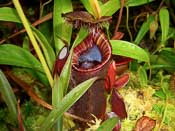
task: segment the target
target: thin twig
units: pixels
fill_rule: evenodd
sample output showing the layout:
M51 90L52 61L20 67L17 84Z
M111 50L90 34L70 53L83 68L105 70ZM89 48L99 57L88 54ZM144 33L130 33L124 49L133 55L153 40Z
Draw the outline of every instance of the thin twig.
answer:
M95 124L93 122L86 119L80 117L67 112L65 112L64 115L72 118L80 121L86 123Z
M11 6L13 4L11 0L10 2L4 4L0 4L0 7L4 7Z
M141 12L140 14L135 17L134 22L134 30L137 31L136 25L139 18L147 15L149 13L147 12Z
M129 18L129 7L127 5L126 9L127 13L126 23L126 27L130 38L131 43L133 40L132 33L131 32L128 24Z
M116 29L115 27L114 37L115 35L118 30L119 26L121 22L122 14L125 0L120 0L120 9L119 16L117 22Z
M20 131L25 131L25 130L22 118L20 104L20 99L18 99L17 107L18 113L18 120Z
M45 6L50 3L52 2L52 0L48 0L48 1L44 3L44 4L40 6L40 19L42 17L43 13L44 6Z
M6 70L6 74L16 83L23 89L24 89L25 92L35 101L39 104L48 109L52 109L52 106L46 102L44 101L40 98L38 96L33 90L31 86L22 80L15 76L12 72L8 70L7 72Z
M53 15L51 11L50 13L49 13L45 16L38 20L33 23L32 26L35 26L40 25L40 24L45 22L51 19L52 19L52 15ZM27 31L24 29L21 30L9 36L5 39L1 40L0 43L1 44L5 42L9 39L13 38Z

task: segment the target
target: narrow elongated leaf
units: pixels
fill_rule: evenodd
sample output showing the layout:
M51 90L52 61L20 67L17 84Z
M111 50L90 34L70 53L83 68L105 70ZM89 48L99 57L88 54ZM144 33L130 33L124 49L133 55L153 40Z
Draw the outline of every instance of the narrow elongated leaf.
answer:
M101 10L102 16L111 16L120 9L120 0L109 0L109 1L102 5L101 6Z
M63 96L67 93L67 89L69 84L69 81L71 73L71 68L73 48L79 43L86 37L88 33L87 29L83 28L81 28L77 36L75 41L74 42L71 50L70 51L68 59L67 59L65 64L61 72L60 76L56 82L54 87L54 91L52 95L53 99L53 105L56 107L60 102ZM62 118L59 118L57 124L59 128L61 128Z
M0 89L1 95L3 98L7 106L10 113L11 113L12 117L16 122L17 120L17 101L13 91L8 81L2 71L0 69Z
M165 47L166 50L162 50L159 54L160 55L152 55L151 57L151 61L150 59L151 63L151 68L154 69L162 69L170 71L173 71L171 72L175 71L175 60L174 58L175 54L175 50L169 50L168 48L168 51ZM146 64L145 69L149 69L149 66L147 65Z
M0 64L11 65L15 66L22 67L30 68L36 71L40 71L43 72L43 70L42 66L38 60L29 52L24 49L19 47L15 45L9 44L3 44L5 45L0 45Z
M104 4L100 4L101 11L101 15L104 16L111 16L117 11L120 9L120 0L110 0ZM88 12L92 15L93 15L93 14L90 3L89 4L89 0L81 0L81 1Z
M145 35L149 30L150 25L151 23L154 19L154 17L153 16L149 16L146 22L143 23L138 33L134 42L138 45Z
M38 30L36 28L32 27L32 29L36 38L38 41L42 49L48 65L51 71L52 71L53 66L56 58L55 59L55 54L52 47L51 46L48 42L44 35Z
M52 104L54 108L54 109L58 107L60 103L63 98L63 88L64 90L63 84L61 80L57 75L54 79L54 84L52 92ZM55 130L62 130L63 124L63 117L60 117L57 121L54 126L55 128Z
M72 56L73 50L71 50L67 60L64 66L60 75L60 79L62 82L63 86L62 87L64 88L63 91L64 96L66 94L69 83L71 73L71 69L72 63L71 65L72 61Z
M69 44L70 44L71 37L72 33L72 25L67 23L68 24L65 24L66 22L62 16L62 13L66 13L71 12L73 11L72 4L70 0L63 0L57 1L59 0L54 0L54 4L53 17L53 30L54 40L56 51L57 52L63 47L64 43L61 41L63 40Z
M131 7L136 6L140 6L146 4L147 4L154 1L155 0L128 0L126 4L127 5Z
M172 49L172 51L168 51L165 50L161 51L159 55L157 60L156 61L152 61L158 66L159 64L159 66L162 65L161 69L162 67L166 70L170 70L171 71L175 70L175 61L174 57L175 59L174 55L175 57L175 53Z
M80 43L82 42L80 41L83 41L86 36L87 36L88 32L86 28L81 28L74 42L70 51L69 57L68 58L64 66L60 75L60 80L62 81L64 89L62 90L64 90L64 94L66 94L69 83L70 76L71 74L72 58L73 48Z
M162 91L164 90L160 89L158 90L153 94L156 96L162 99L163 100L167 99L166 98L166 94Z
M138 78L141 85L141 87L143 87L147 86L148 79L147 76L146 71L141 65L140 68L138 70Z
M169 13L167 9L166 8L162 8L159 13L160 23L162 32L162 36L161 41L164 43L167 39L167 37L169 29Z
M3 21L9 21L14 22L21 23L21 21L16 11L16 9L7 7L3 7L1 8L0 9L0 20Z
M99 19L101 16L101 10L99 5L98 0L89 0L93 13L93 16L97 19Z
M95 131L104 131L109 130L107 131L112 131L112 130L115 126L119 120L118 119L117 117L112 117L114 118L111 118L102 123L102 125Z
M86 81L81 83L68 93L62 100L59 104L57 108L52 110L48 116L44 121L41 126L40 130L44 131L48 131L58 119L62 116L65 111L66 111L79 99L87 90L97 79L95 76L94 78L92 78Z
M37 80L41 81L41 83L48 87L49 85L48 79L47 78L45 74L45 73L38 71L32 70L34 69L25 68L22 70L26 70L24 71L32 75L33 78Z
M73 47L75 47L79 44L85 39L88 34L88 30L89 29L85 28L82 27L77 35L77 36L73 44Z
M118 40L110 40L110 42L112 46L112 53L116 55L119 55L128 57L141 61L149 62L149 57L148 53L138 46L132 43L126 41Z
M88 12L92 15L93 15L93 13L90 5L89 0L80 0Z
M160 52L159 57L160 58L171 65L175 66L175 60L174 57L175 59L175 54L174 50L166 51L168 50L164 50Z
M62 7L62 13L66 13L74 11L73 10L73 8L71 0L61 0L62 4L61 3Z
M28 37L26 35L23 40L23 44L22 45L23 49L27 49L25 50L30 51L30 42Z
M63 87L64 89L63 84L60 78L58 77L60 76L55 76L54 80L54 84L52 92L52 104L55 109L59 104L63 97L63 89L62 91Z

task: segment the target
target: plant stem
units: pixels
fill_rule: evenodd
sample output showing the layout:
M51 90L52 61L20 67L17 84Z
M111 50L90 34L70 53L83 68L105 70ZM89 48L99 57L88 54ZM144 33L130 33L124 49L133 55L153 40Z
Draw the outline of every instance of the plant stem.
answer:
M28 22L25 16L21 6L18 0L13 0L14 5L22 22L30 39L33 46L36 52L43 67L49 82L51 87L53 86L53 78L47 64L43 55L40 48L39 47L39 46L35 38Z
M130 37L130 40L132 43L133 39L130 29L129 28L128 22L129 20L129 7L127 5L126 8L127 13L126 20L126 27Z
M116 26L114 35L117 33L119 26L120 25L122 16L124 4L125 0L120 0L120 10L118 19L117 24Z
M152 67L150 61L150 59L148 63L149 69L149 80L151 80L152 72Z

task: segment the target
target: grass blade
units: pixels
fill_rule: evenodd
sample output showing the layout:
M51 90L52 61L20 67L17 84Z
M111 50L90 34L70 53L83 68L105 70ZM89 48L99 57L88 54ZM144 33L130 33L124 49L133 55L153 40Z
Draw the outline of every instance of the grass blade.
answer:
M64 89L62 80L59 78L61 77L55 76L54 80L54 84L52 92L52 104L55 110L59 105L60 103L63 98L63 89ZM63 123L63 117L61 116L54 125L54 130L57 131L57 130L62 131Z
M89 1L90 0L79 0L81 1L83 5L90 14L93 15L92 9L90 4Z
M12 117L16 122L17 120L17 101L12 89L8 81L2 71L0 69L0 91L3 98L7 106L10 113L11 113Z
M141 87L146 87L148 82L148 79L146 71L144 68L145 67L140 66L138 70L138 77Z
M145 35L149 30L150 25L151 23L154 19L154 17L153 16L149 16L146 22L143 23L138 33L134 42L138 45L141 41Z
M93 12L93 16L97 19L100 19L101 17L101 10L99 4L97 0L89 0L89 2Z
M42 49L48 65L50 69L51 72L56 59L54 51L50 44L48 42L44 35L38 30L36 28L32 27L32 29L36 38L38 41Z
M105 3L106 4L101 5L101 10L102 16L111 16L120 9L120 0L111 0Z
M112 46L112 53L116 55L119 55L129 57L140 61L149 62L149 56L147 52L145 50L134 44L126 41L118 40L110 40L110 42Z
M63 88L64 92L64 96L66 94L69 83L70 76L71 74L72 58L73 48L84 40L84 39L88 34L88 30L85 28L81 28L78 34L77 35L77 36L70 51L69 57L68 58L64 66L60 75L60 78L63 84L64 90Z
M82 27L77 35L77 36L73 44L73 47L75 47L79 44L85 39L88 34L88 29L83 27Z
M79 99L87 90L97 79L96 77L94 78L92 78L86 81L81 83L68 93L62 100L59 104L57 108L52 110L48 116L44 121L41 126L40 130L47 131L53 126L58 119L62 116L65 111L66 111Z
M47 77L51 87L53 86L53 79L50 71L44 57L40 48L35 38L29 23L24 13L20 4L18 0L13 0L13 3L15 7L22 22L23 26L24 26L29 37L33 46L40 61L42 65Z
M118 119L117 117L112 117L114 118L111 118L102 123L102 125L95 131L106 131L106 128L108 131L112 131L112 130L115 126L119 120Z
M64 43L61 41L64 40L69 46L70 42L72 33L72 25L67 23L66 25L65 23L66 21L65 20L62 16L62 13L66 13L74 11L73 10L73 9L72 5L71 0L54 0L54 4L53 17L53 31L54 41L57 54L58 53L60 49L64 46Z

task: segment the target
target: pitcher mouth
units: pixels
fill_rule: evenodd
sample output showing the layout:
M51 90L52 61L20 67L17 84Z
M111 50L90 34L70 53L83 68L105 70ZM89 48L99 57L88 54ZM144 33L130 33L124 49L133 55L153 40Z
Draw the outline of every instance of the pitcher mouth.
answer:
M72 65L73 69L74 69L80 72L90 72L99 70L110 60L112 52L111 46L109 41L105 35L102 31L103 30L96 29L92 29L89 34L79 45L74 48L73 55ZM79 63L79 59L82 54L88 50L92 48L93 48L94 45L97 46L101 54L102 59L101 62L100 62L96 64L92 67L88 68L82 68Z

